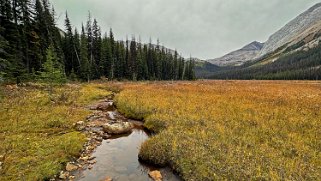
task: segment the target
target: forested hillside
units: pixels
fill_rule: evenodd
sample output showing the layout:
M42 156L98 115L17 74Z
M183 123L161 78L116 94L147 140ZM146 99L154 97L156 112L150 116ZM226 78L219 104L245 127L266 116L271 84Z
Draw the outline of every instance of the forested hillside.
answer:
M114 39L114 35L111 28L108 33L103 33L96 19L93 19L89 13L87 22L82 25L82 29L78 30L73 27L66 12L65 23L65 29L61 30L56 26L55 19L55 11L48 0L0 0L0 82L17 82L38 80L42 78L43 72L59 74L63 78L73 80L91 80L103 77L113 80L189 80L194 79L194 68L193 61L186 61L177 53L165 48L158 43L154 46L151 42L148 44L144 44L139 41L133 36L125 41L118 41Z
M261 60L254 62L250 62L239 67L231 67L223 69L223 68L219 71L213 72L211 78L216 79L260 79L283 80L320 80L321 76L321 44L311 49L307 50L301 50L293 52L288 52L281 56L277 59L271 62L265 62Z

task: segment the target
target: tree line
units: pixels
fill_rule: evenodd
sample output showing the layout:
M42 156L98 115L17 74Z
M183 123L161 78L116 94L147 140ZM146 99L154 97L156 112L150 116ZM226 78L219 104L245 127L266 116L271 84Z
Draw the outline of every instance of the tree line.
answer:
M186 61L178 52L166 48L160 45L159 41L154 45L150 39L149 44L144 44L134 36L124 41L116 41L112 29L107 33L103 33L96 19L93 19L89 13L87 22L81 26L80 32L75 28L73 28L67 13L65 19L65 29L61 30L56 26L55 17L55 11L48 0L0 0L0 81L9 81L16 80L17 82L35 80L45 72L51 70L63 75L60 76L73 80L82 80L87 81L97 79L104 77L111 80L192 80L195 78L194 71L194 63L192 60Z
M273 62L264 65L260 65L260 61L250 62L243 65L239 67L232 67L222 68L211 75L210 78L215 79L243 79L276 80L321 80L321 45L320 41L318 46L304 50L300 50L292 52L285 52L283 55Z

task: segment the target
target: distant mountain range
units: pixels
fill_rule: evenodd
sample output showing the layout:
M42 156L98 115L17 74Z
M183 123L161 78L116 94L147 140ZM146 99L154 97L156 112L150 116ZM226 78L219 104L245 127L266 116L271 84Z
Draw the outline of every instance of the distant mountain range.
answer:
M206 60L210 63L220 66L237 66L241 65L246 62L254 59L260 52L263 47L264 44L256 41L255 41L251 43L238 50L232 52L227 54L222 57L211 60Z
M261 79L317 79L321 78L321 57L317 58L316 57L321 56L316 49L320 47L321 33L321 3L318 3L291 21L274 34L270 36L268 40L264 43L262 43L255 41L238 50L232 52L219 58L207 60L200 66L196 68L196 73L199 77L216 78ZM202 68L207 62L216 66L206 66L206 71ZM310 72L308 77L306 72ZM208 68L213 67L213 69Z

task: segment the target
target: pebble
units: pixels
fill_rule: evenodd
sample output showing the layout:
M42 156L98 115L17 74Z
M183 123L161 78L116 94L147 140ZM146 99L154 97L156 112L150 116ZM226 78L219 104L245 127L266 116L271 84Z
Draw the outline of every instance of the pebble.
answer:
M70 181L71 180L75 179L75 176L69 176Z
M100 137L96 137L96 140L100 142L104 141L102 140L104 139Z
M86 161L90 158L87 156L79 158L84 161Z
M66 172L61 171L59 177L60 179L64 179L64 180L68 178L69 174L70 173Z
M92 160L87 163L92 164L94 164L98 162L96 160Z
M90 155L89 160L92 160L96 158L95 156L91 156Z
M160 172L161 171L156 170L154 171L149 172L149 176L155 181L162 181L162 176Z
M112 136L110 135L106 133L107 134L104 134L102 138L104 139L108 139Z
M100 181L110 181L114 180L110 177L107 177L102 180Z

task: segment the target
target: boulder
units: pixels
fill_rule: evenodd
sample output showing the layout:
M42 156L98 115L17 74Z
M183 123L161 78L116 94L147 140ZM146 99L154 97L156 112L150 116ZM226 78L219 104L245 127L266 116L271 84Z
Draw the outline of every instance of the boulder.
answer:
M103 125L103 128L104 132L105 132L109 134L123 134L131 132L132 128L133 130L134 125L132 123L128 122L116 122L112 123L107 123Z
M149 176L155 181L162 181L162 176L160 172L161 171L156 170L154 171L149 172Z
M71 163L68 163L66 166L66 170L70 172L73 171L77 170L78 168L78 166Z
M113 102L102 102L98 104L90 107L91 110L96 110L107 111L112 110L114 109L113 104Z

